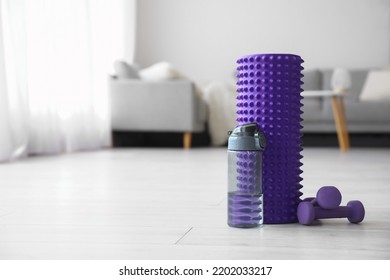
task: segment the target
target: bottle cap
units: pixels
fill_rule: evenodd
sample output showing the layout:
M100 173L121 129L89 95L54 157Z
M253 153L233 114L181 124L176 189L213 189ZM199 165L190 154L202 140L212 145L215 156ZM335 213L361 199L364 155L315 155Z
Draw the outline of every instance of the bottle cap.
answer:
M249 123L237 127L232 131L228 132L229 136L228 143L228 150L238 151L255 150L264 150L266 143L265 137L264 133L259 130L256 123Z

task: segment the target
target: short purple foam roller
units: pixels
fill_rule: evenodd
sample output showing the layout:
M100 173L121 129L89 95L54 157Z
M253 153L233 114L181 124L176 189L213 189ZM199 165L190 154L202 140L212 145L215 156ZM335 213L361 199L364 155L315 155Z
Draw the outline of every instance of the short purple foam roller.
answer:
M258 226L262 218L261 207L261 200L260 195L240 194L233 193L228 195L229 203L228 202L229 208L228 224L235 227L251 227Z
M267 147L263 154L262 178L263 184L263 213L264 223L268 224L289 223L297 221L297 207L300 201L301 191L301 157L300 152L302 151L301 114L302 98L300 94L302 90L301 74L303 61L299 56L290 54L255 54L244 56L237 60L238 65L237 69L238 73L237 120L239 125L255 122L264 133L267 140Z
M257 226L262 219L261 194L256 193L257 183L260 178L257 178L257 174L256 169L262 168L261 167L260 163L256 161L256 157L257 151L245 151L236 153L237 159L237 189L239 189L239 193L233 193L229 194L229 200L228 205L229 209L228 224L237 227L248 227Z

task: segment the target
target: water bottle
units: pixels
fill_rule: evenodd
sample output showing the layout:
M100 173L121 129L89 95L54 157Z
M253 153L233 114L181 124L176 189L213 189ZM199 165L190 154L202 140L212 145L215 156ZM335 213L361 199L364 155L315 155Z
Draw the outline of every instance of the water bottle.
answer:
M262 207L263 203L262 198L262 154L265 147L265 136L258 128L257 123L248 123L237 127L232 131L229 132L228 147L228 225L232 227L245 228L257 227L263 223L263 218Z

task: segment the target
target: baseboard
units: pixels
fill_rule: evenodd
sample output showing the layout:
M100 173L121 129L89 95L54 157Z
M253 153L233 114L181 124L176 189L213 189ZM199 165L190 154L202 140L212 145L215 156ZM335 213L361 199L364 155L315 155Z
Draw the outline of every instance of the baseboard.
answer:
M351 147L390 147L390 133L350 133L350 139ZM304 133L303 138L303 147L337 147L339 146L337 137L336 133Z
M155 132L133 132L113 131L112 135L113 139L113 147L165 147L169 148L176 147L183 147L183 133ZM370 133L365 134L359 133L351 133L350 136L351 147L390 147L390 134ZM303 138L303 147L339 147L336 133L304 133ZM211 143L209 134L206 131L201 133L193 133L192 142L192 147L208 147ZM227 144L221 146L226 146Z
M135 132L113 131L112 135L113 143L113 147L165 147L169 148L176 147L183 147L183 133L159 132ZM192 133L192 147L208 147L210 144L210 138L207 132L200 133Z

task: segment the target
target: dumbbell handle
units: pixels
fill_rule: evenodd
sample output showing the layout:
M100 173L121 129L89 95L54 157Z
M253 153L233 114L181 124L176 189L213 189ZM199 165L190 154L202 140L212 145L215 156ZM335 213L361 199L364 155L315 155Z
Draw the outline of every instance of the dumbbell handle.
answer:
M338 207L330 210L328 209L323 209L319 207L314 207L315 214L315 218L317 219L336 218L346 218L350 216L352 211L351 207L347 206L340 206Z

